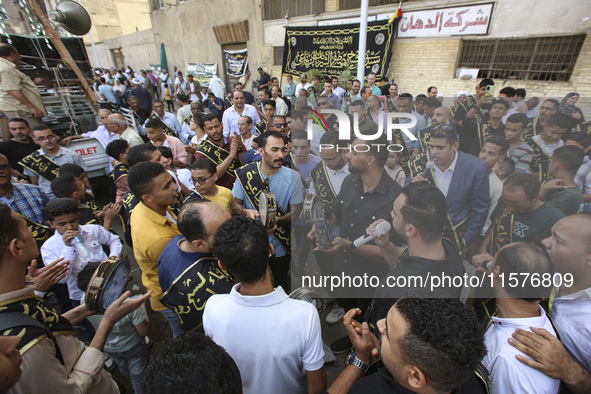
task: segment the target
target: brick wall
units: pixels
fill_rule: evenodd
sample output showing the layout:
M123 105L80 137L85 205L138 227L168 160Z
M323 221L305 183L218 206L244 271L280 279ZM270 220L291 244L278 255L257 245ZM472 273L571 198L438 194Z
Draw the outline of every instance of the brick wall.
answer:
M427 88L432 85L437 86L439 92L446 97L450 97L460 90L466 90L472 93L478 80L463 80L455 78L455 70L459 53L460 39L396 39L393 45L393 53L390 65L389 78L399 84L400 92L409 92L414 96L421 93L426 93ZM562 99L568 92L577 91L582 96L577 104L586 114L586 119L591 119L591 35L588 35L582 48L570 81L566 82L558 82L511 80L495 80L497 92L505 86L511 86L517 88L525 88L528 96L551 97Z

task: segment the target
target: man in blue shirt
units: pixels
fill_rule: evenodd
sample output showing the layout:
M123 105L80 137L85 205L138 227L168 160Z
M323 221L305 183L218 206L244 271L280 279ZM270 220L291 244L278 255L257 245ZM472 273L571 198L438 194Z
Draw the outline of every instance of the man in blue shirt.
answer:
M175 311L184 330L189 331L197 330L203 333L202 322L202 313L206 302L212 294L229 293L233 285L233 278L218 268L217 259L213 257L212 252L214 233L222 223L231 218L230 214L221 205L207 200L201 199L187 202L182 206L177 219L177 226L182 235L174 236L164 248L158 260L158 269L159 281L163 294L160 299L163 304Z
M116 96L113 89L110 85L107 84L105 79L101 77L100 80L101 84L98 88L99 91L102 95L106 99L112 104L116 105L117 101Z
M224 103L222 98L220 98L216 97L214 93L210 92L209 94L208 92L208 108L210 112L215 114L219 116L220 118L224 111L223 109Z
M290 284L289 275L291 237L290 236L290 226L292 215L297 218L303 201L303 197L301 176L295 171L283 166L285 151L285 144L282 134L277 131L268 131L259 136L259 152L262 158L262 162L253 162L237 170L237 179L232 190L234 198L232 209L235 214L255 219L260 216L259 208L260 194L252 193L260 189L268 188L274 195L278 205L277 210L282 212L277 219L275 229L269 236L269 241L274 247L275 257L271 259L269 264L275 280L275 286L281 286L289 293Z

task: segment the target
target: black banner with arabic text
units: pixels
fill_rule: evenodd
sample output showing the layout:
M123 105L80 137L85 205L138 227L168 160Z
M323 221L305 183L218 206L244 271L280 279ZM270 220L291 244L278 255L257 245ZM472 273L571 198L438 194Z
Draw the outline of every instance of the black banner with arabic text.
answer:
M287 26L284 46L283 73L299 76L309 70L314 69L320 72L324 76L337 77L345 70L349 69L356 75L358 59L359 33L359 24L348 24L344 25L296 27L292 26ZM388 21L381 21L369 22L367 30L367 43L365 59L365 76L372 72L376 73L377 80L387 74L390 60L396 24L388 25Z

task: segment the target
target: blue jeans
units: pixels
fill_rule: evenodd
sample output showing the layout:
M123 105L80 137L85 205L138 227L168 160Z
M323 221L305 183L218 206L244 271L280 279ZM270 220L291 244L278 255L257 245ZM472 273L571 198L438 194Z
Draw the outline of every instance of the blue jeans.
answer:
M136 394L143 394L144 392L143 387L148 359L148 352L143 336L141 342L131 349L123 352L104 352L111 357L125 376L129 378Z
M173 335L173 339L184 333L185 331L181 326L180 321L178 317L172 309L167 309L165 310L159 311L167 320L172 330Z

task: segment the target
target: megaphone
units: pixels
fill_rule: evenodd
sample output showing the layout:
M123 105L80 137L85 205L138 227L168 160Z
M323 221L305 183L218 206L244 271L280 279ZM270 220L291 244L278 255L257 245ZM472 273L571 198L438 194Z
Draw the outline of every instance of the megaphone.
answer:
M58 25L71 34L81 36L87 34L90 30L92 22L89 14L81 5L73 1L65 0L58 4L55 11L52 11L48 13L49 18L54 22L58 23Z

